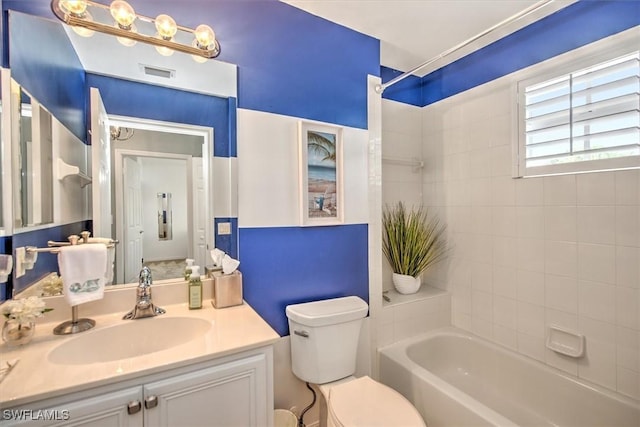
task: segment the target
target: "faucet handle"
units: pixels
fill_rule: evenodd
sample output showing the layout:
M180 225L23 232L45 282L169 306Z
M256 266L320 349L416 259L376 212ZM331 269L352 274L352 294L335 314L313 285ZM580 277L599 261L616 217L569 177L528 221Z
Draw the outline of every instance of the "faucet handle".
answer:
M152 277L151 270L146 266L144 266L141 270L139 274L139 285L142 286L147 286L152 284Z

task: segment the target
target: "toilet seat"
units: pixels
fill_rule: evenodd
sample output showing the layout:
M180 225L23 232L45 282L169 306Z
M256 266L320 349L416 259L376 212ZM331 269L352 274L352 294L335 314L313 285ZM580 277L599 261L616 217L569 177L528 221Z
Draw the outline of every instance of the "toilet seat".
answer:
M367 376L351 380L331 387L327 401L328 417L334 425L341 427L387 427L391 426L414 427L425 427L425 423L415 407L399 393L391 388L375 381Z

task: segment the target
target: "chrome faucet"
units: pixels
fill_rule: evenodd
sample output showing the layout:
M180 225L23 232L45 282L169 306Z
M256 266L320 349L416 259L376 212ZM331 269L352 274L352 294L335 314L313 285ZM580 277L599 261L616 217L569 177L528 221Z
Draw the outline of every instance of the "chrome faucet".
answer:
M152 301L151 291L152 277L150 269L146 266L142 268L139 274L139 284L136 291L137 295L136 305L134 307L130 312L123 316L123 319L136 319L155 316L166 313L165 310L154 305Z

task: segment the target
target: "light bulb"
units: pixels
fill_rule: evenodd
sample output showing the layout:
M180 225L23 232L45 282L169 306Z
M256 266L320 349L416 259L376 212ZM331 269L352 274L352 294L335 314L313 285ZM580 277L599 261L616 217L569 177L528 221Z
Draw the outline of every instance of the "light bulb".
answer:
M155 21L155 25L159 36L164 39L167 40L171 39L177 32L177 25L174 19L170 16L165 14L161 14L156 17Z
M116 0L111 3L110 8L111 14L116 21L119 26L123 29L129 29L135 20L136 16L134 9L124 0Z
M213 30L210 26L204 24L200 24L194 31L194 35L197 42L198 47L202 49L209 49L209 46L214 43L215 39L215 34Z
M60 3L61 8L65 11L70 13L75 16L81 17L85 12L87 8L87 4L86 0L61 0Z

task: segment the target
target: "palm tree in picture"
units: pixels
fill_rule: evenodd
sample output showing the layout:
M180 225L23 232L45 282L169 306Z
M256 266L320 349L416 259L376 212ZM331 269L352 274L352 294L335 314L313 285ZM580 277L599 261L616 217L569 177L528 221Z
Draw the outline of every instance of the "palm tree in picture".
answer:
M334 137L333 140L324 135L330 135L318 132L312 131L308 131L308 148L310 152L314 152L319 155L323 157L322 161L330 161L334 163L336 162L336 152L335 135L331 135Z

